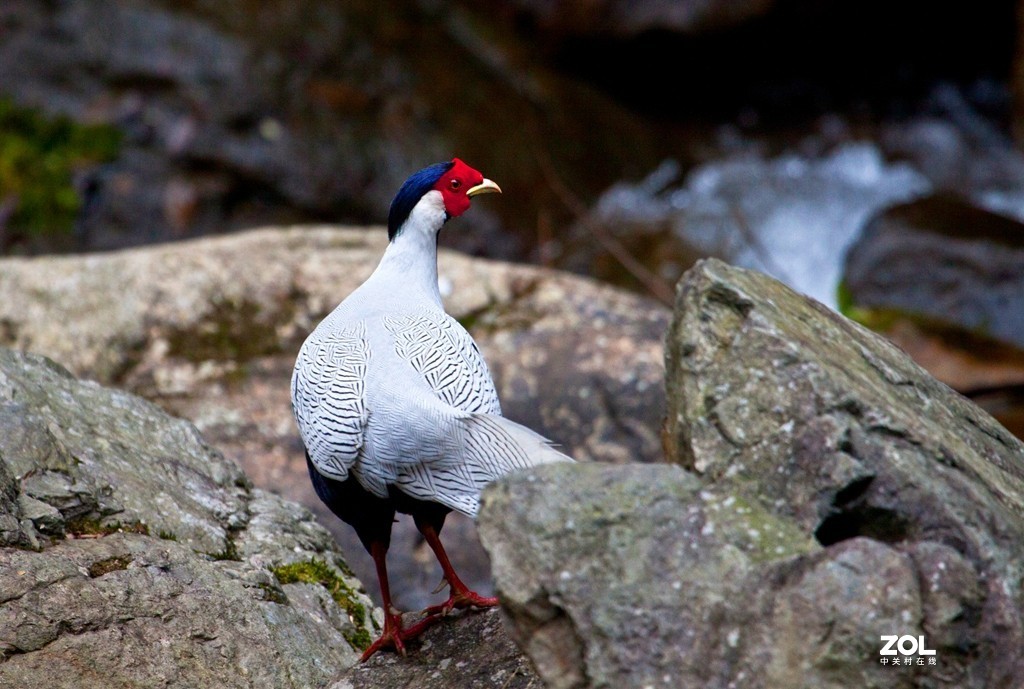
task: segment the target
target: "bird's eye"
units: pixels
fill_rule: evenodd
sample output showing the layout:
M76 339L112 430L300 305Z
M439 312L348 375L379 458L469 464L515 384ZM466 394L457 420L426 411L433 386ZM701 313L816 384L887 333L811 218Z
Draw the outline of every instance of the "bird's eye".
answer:
M452 190L456 190L460 188L462 184L460 180L456 179L452 179L450 182L450 187Z

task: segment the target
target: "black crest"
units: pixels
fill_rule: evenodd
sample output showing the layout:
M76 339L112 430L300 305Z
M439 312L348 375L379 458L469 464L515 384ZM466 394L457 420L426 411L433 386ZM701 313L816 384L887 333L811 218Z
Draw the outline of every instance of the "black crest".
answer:
M451 169L454 165L454 160L431 165L411 175L404 183L394 198L391 204L388 219L388 230L389 240L393 240L417 203L432 188L439 178Z

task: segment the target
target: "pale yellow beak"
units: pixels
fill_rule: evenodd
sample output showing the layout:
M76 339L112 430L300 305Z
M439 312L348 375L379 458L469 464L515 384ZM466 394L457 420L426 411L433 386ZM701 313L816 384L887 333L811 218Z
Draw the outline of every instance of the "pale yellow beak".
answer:
M466 193L467 197L472 197L476 195L488 193L501 193L500 187L494 182L485 178L481 183L468 189Z

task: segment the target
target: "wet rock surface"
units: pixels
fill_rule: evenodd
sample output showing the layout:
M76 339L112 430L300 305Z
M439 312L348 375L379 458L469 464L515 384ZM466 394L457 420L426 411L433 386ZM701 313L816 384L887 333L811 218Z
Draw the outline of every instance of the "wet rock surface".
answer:
M289 384L294 355L306 333L372 271L387 242L384 229L306 228L263 230L160 247L81 257L0 260L0 321L7 345L47 354L81 374L122 385L195 422L207 439L246 469L255 483L308 505L338 538L358 575L366 582L375 582L373 565L350 529L324 509L311 489L290 409ZM664 412L662 336L670 318L668 310L648 300L588 280L548 270L480 260L443 250L440 257L441 282L448 310L472 331L492 369L506 415L547 434L580 460L656 462L662 453L658 432ZM410 522L398 524L391 553L392 589L401 608L413 610L436 601L428 595L440 576L433 557ZM488 590L489 570L470 521L453 515L443 533L457 567L471 584Z
M936 381L885 340L759 274L704 260L681 283L666 352L669 411L665 435L671 460L682 466L547 466L502 480L486 491L479 525L515 635L550 687L651 686L768 687L985 687L1011 684L1024 672L1022 611L1019 568L1024 533L1024 446L983 411ZM924 636L937 664L881 664L881 634Z
M170 417L136 396L74 379L67 371L45 359L0 349L0 578L0 685L23 687L275 686L292 687L322 686L357 659L359 650L373 631L372 604L344 563L329 534L303 508L252 487L239 468L205 443L191 423ZM303 567L315 561L330 577L335 589L301 579L281 581L280 567Z

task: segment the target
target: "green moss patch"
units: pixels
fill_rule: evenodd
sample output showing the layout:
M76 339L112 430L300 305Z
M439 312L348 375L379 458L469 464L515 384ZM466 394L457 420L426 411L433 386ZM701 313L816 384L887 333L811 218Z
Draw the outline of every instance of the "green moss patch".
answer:
M127 556L115 556L96 562L89 566L88 573L90 577L95 578L103 576L111 572L126 569L133 559Z
M371 633L365 627L367 612L364 605L356 601L356 591L350 586L323 560L313 558L306 561L298 562L271 568L282 585L292 583L308 583L323 585L335 601L346 613L356 629L344 632L345 638L355 650L364 651L372 641Z
M69 234L82 202L73 184L73 175L78 169L114 159L120 150L122 136L116 128L106 125L85 125L77 123L66 117L49 117L34 109L18 107L8 99L0 98L0 207L6 207L8 229L14 234L29 237Z
M75 536L103 536L118 533L131 533L145 535L149 535L149 529L147 525L139 521L123 523L115 521L109 522L86 515L67 521L66 533Z

